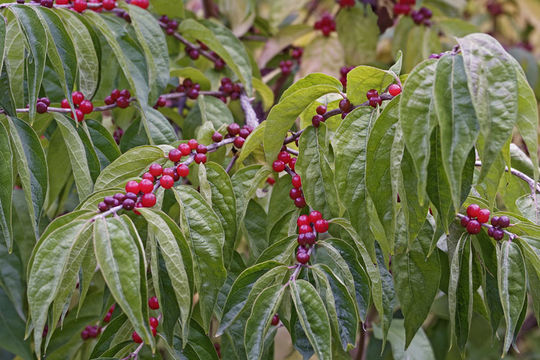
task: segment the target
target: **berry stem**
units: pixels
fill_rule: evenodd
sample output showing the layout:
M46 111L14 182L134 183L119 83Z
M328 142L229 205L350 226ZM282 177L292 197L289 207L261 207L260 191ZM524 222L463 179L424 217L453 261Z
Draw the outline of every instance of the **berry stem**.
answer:
M186 39L176 31L172 34L172 35L186 46L190 48L199 48L197 44L192 43ZM215 62L219 59L207 50L199 49L199 53L213 62ZM160 26L164 29L167 29L167 24L163 22L159 22Z
M138 359L138 355L142 348L144 344L145 343L140 343L136 349L126 357L121 360Z
M228 174L229 173L238 158L238 154L235 154L231 159L225 170Z
M512 241L520 236L516 235L518 234L515 234L503 229L501 229L503 232L509 236L509 241ZM481 223L481 226L488 228L493 228L495 227L487 223ZM466 217L465 215L458 213L456 215L457 218L461 219Z
M295 150L288 147L286 147L286 151L291 154L297 156L299 155L299 152Z

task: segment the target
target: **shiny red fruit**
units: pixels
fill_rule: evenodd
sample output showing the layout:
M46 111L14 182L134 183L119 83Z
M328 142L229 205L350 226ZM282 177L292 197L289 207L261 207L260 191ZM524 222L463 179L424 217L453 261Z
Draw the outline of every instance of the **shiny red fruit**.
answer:
M466 211L468 216L471 218L475 218L477 217L480 210L480 206L476 204L472 204L468 206Z
M147 193L142 196L141 201L143 207L153 207L156 203L157 200L155 195L152 193Z
M143 342L142 338L137 334L138 333L134 331L132 334L132 338L134 342L139 344Z
M487 209L480 209L478 213L478 214L477 218L480 223L487 223L489 220L490 215L490 211Z
M187 177L189 174L189 168L188 166L184 164L179 164L177 168L177 174L181 177Z
M158 300L156 296L154 296L150 298L149 297L148 304L150 308L150 309L155 310L159 309L159 304Z
M138 194L140 190L139 184L137 181L131 180L132 181L128 181L125 186L126 193L131 193Z
M149 170L150 174L156 177L161 175L163 171L163 169L161 165L156 163L154 163L150 165Z
M396 96L400 94L402 90L400 86L397 84L391 84L388 89L389 94L393 96Z
M163 175L160 179L160 185L165 189L171 189L174 184L174 179L172 176L168 175Z

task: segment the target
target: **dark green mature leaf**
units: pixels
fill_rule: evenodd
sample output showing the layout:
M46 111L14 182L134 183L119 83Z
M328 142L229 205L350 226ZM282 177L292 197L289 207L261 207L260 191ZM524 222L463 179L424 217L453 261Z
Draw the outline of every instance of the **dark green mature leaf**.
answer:
M275 242L265 249L257 259L256 264L264 261L273 260L284 263L288 261L293 257L292 254L297 245L296 239L298 235L292 235Z
M353 7L339 12L336 18L338 37L344 49L345 55L345 64L363 64L373 62L376 57L376 51L379 33L379 29L377 25L377 15L371 9L371 7Z
M0 236L8 249L12 249L12 206L13 184L14 175L13 172L14 168L13 155L10 145L9 135L4 125L0 122L0 169L3 169L0 173Z
M497 155L512 133L513 128L517 120L518 100L518 88L517 75L511 55L506 52L500 43L487 34L476 33L457 39L463 55L464 66L468 80L470 94L480 126L480 136L477 146L482 163L480 181L487 174Z
M25 193L31 220L37 238L38 230L38 226L48 186L48 170L46 164L45 155L37 134L34 131L28 124L17 118L8 118L12 148L15 155L16 163L23 189Z
M295 166L295 170L300 176L302 180L302 189L307 203L311 208L316 209L322 213L325 218L340 216L340 210L336 187L329 157L330 155L329 142L326 125L322 124L317 128L311 126L306 128L302 134L299 141L299 153L298 160Z
M106 168L101 173L95 183L95 191L97 191L116 186L123 186L128 180L138 176L152 163L159 160L165 160L165 151L159 147L155 146L142 146L132 149L123 154L114 161Z
M201 360L205 359L212 360L219 360L213 344L203 328L196 322L192 319L190 326L188 342L186 343L184 348L181 338L175 337L174 342L174 347L177 353L186 356L190 360ZM184 357L180 356L180 359L187 359Z
M264 342L267 333L271 325L272 318L278 309L285 291L285 287L281 284L276 284L267 288L260 292L255 301L250 316L247 321L245 329L245 341L246 352L248 359L261 359L263 354Z
M518 244L508 241L503 241L500 248L497 246L497 257L498 259L497 276L499 288L499 293L506 323L506 330L504 339L503 354L506 354L513 342L516 329L527 292L525 262Z
M71 91L74 86L77 70L77 60L74 45L59 16L52 10L45 7L32 7L40 19L47 36L48 45L47 52L49 61L60 78L60 84L67 99L71 98Z
M337 189L341 201L349 213L351 223L368 249L373 250L373 240L370 231L366 231L366 224L369 224L368 205L368 195L366 185L366 153L369 134L376 119L376 113L365 107L361 107L354 110L342 121L334 136L335 161L335 176Z
M43 25L34 11L28 6L15 5L8 8L15 16L25 38L25 45L29 52L32 59L32 64L27 64L29 116L32 122L36 113L36 104L43 77L45 67L48 42L44 40L47 36Z
M127 5L128 10L135 33L144 53L148 67L148 81L151 87L151 91L149 95L150 102L156 101L158 96L162 93L168 82L169 78L169 61L167 45L164 33L160 26L151 13L137 6Z
M455 250L451 255L450 281L448 291L448 296L450 319L452 337L456 337L459 348L463 351L469 335L471 321L473 308L473 290L472 267L471 242L468 235L463 234L456 245Z
M450 191L455 209L459 209L461 202L461 195L462 173L469 154L475 143L479 132L479 126L474 106L469 93L463 58L457 55L448 55L441 58L437 64L434 88L434 107L437 115L440 132L441 158L449 183Z
M428 174L427 173L428 164L430 157L430 143L429 136L437 123L432 102L433 94L433 86L435 78L435 70L437 63L435 60L427 60L415 67L408 77L404 85L400 103L400 122L403 133L404 141L408 151L412 158L416 171L418 179L418 196L421 204L423 203Z
M94 42L88 29L81 21L74 12L67 9L62 9L56 8L54 12L61 14L61 18L72 40L75 52L77 64L78 82L80 90L87 98L92 98L97 88L99 80L99 68L98 57L94 46Z
M268 248L269 243L266 232L267 226L267 215L263 207L256 201L253 200L248 203L247 212L250 215L244 219L244 224L246 231L246 236L249 244L250 258L256 259L264 250Z
M309 282L302 280L291 281L290 287L291 295L298 315L298 319L309 341L320 360L328 360L332 358L331 347L331 330L328 315L323 302L316 290Z
M119 157L121 153L117 145L109 131L99 122L94 120L89 119L84 122L87 127L89 135L95 151L99 159L101 170L105 169L108 165ZM84 130L80 127L79 133Z
M92 193L93 187L93 182L90 173L84 145L76 130L72 121L62 114L58 113L54 113L53 115L64 139L73 171L73 174L77 188L79 199L84 199Z
M370 66L361 65L356 67L347 73L347 98L355 105L359 105L367 100L366 94L369 89L374 89L381 93L394 81L393 76L386 71Z
M527 271L527 276L529 284L529 290L533 301L533 308L537 319L540 318L540 249L535 250L527 240L527 239L518 238L517 241L520 246L525 262L526 267Z
M395 98L388 104L375 122L369 136L366 153L366 175L366 187L376 209L379 220L383 226L388 240L393 244L395 221L395 215L394 206L396 202L393 195L390 161L391 163L391 152L394 140L399 114L399 98Z
M67 263L73 247L75 246L79 237L87 223L85 220L75 220L60 227L48 234L45 234L36 247L28 273L28 289L29 311L34 327L34 339L36 346L36 351L38 358L41 352L42 334L47 318L48 310L60 288L61 282L65 274Z
M238 319L244 309L250 309L255 297L259 295L262 286L267 287L274 285L278 279L282 281L287 268L278 262L271 260L259 263L243 271L235 280L231 287L223 308L223 313L217 335L221 335L234 321ZM255 287L256 283L260 283L257 287L257 291L252 291Z
M277 239L273 237L269 237L272 235L272 230L285 218L296 209L293 201L282 201L289 197L289 193L291 189L291 179L289 176L277 177L275 184L272 187L268 208L267 228L265 237L268 238L269 243L274 243Z
M264 133L264 146L266 159L268 163L272 163L276 158L283 144L283 139L293 124L296 119L308 105L323 95L331 93L336 93L340 91L340 87L333 85L314 85L309 87L303 88L296 91L283 99L275 106L271 110L266 120L267 124Z
M392 269L395 281L395 289L400 302L402 312L404 316L406 335L405 347L408 347L418 330L428 315L434 299L438 292L439 284L441 273L439 260L437 251L428 257L434 231L432 224L427 220L420 232L409 248L405 253L397 254L392 258Z
M212 207L218 216L223 226L225 234L225 240L223 253L225 263L229 265L235 245L237 228L236 209L236 199L232 183L230 178L223 167L213 162L210 162L205 165L206 169L206 177L210 185L211 193L211 199Z
M193 275L193 266L189 246L185 238L177 224L167 215L161 211L142 208L140 212L148 222L151 230L154 234L158 243L167 269L167 273L174 291L180 313L183 335L187 336L188 325L191 313L191 306L193 289L192 282L190 279Z
M271 172L269 168L259 165L252 165L243 168L238 171L232 176L231 180L236 200L236 212L237 224L241 224L245 216L249 201L253 196L259 185L264 179L266 179Z
M24 341L25 322L20 316L10 300L2 288L0 288L0 307L3 311L0 311L0 347L20 356L23 360L30 360L34 359L29 339Z
M97 218L94 228L94 247L97 260L104 279L116 302L127 316L136 331L144 340L148 344L154 344L143 314L142 307L146 300L141 295L143 291L142 287L145 282L141 277L141 267L145 269L145 265L141 263L141 256L140 249L142 245L136 244L142 240L133 237L130 221L126 216L115 218Z
M6 109L11 112L11 116L15 116L15 107L26 106L24 98L24 83L25 61L25 47L20 45L25 41L23 33L20 29L17 21L10 21L7 25L6 31L5 52L5 67L9 80L9 87L11 95L7 101L12 102L11 108Z
M176 197L181 206L181 228L191 244L191 249L194 262L194 275L195 285L199 294L199 302L204 330L208 331L219 292L226 279L226 272L223 255L223 248L225 239L224 231L219 218L198 192L190 187L184 186L178 186L173 188Z

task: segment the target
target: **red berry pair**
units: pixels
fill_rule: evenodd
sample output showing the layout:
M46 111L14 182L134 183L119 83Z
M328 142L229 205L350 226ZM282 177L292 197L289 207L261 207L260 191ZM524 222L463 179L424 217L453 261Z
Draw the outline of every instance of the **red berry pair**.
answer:
M196 83L195 83L189 78L185 78L182 83L176 87L176 92L180 92L185 93L187 97L193 100L197 99L199 95L200 89L200 84Z
M115 304L113 304L109 309L103 320L104 323L106 323L110 322L113 313L115 309Z
M96 325L92 326L93 325L89 325L85 327L85 328L81 333L81 337L84 341L85 340L93 338L97 338L99 334L101 331L101 327L100 327Z
M321 122L325 122L326 118L324 116L327 110L327 107L323 105L321 105L316 108L316 112L317 114L312 117L312 125L317 128L319 127Z
M48 108L50 105L50 101L47 97L43 97L38 99L36 105L36 109L37 113L42 114L47 112Z
M366 94L366 96L369 102L369 106L376 108L378 106L382 105L382 100L377 90L375 89L370 89Z

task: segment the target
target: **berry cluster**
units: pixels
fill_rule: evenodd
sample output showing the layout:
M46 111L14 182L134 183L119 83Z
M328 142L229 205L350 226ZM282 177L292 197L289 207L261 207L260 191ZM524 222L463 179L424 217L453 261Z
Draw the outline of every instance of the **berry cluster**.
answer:
M355 0L338 0L338 3L341 8L350 8L355 6Z
M305 264L309 261L310 257L309 251L311 246L315 245L317 238L317 234L327 232L329 227L328 221L323 218L321 213L317 211L311 211L309 215L302 215L297 219L298 231L298 236L297 241L299 245L297 249L296 260L301 264Z
M369 102L369 106L374 107L376 107L382 105L382 100L377 90L375 89L370 89L366 94L366 96Z
M37 113L42 114L47 112L48 108L50 105L50 101L47 97L43 97L38 99L36 105L36 109Z
M291 46L284 49L283 51L285 55L289 55L293 59L289 59L280 61L279 66L281 71L284 76L291 75L294 64L295 60L299 66L301 62L301 58L303 54L303 48Z
M287 75L291 74L293 65L294 65L292 60L288 59L290 60L284 60L280 61L279 66L283 75Z
M81 333L81 337L84 341L85 340L93 338L97 338L100 333L102 329L100 326L96 325L89 325L85 327L85 328Z
M326 13L319 19L321 20L316 21L314 25L314 29L319 30L321 30L324 36L328 37L332 32L336 30L336 23L334 17L330 14Z
M200 90L200 84L194 82L189 78L185 78L183 82L176 87L176 92L180 92L185 93L187 97L194 100L198 98Z
M317 114L312 117L312 125L316 128L318 128L321 122L325 122L326 118L324 116L327 110L327 108L325 105L321 105L316 108L316 112Z
M72 1L68 0L56 0L56 5L71 5L74 11L81 13L88 8L96 12L100 12L104 9L109 11L114 9L116 6L115 0L76 0ZM132 0L130 4L138 6L145 9L149 6L149 0ZM47 7L52 8L54 1L52 0L41 0L40 3L43 6ZM24 3L24 0L17 2L19 3Z
M72 101L75 107L75 112L71 112L71 118L81 123L84 119L84 115L90 114L94 109L93 105L91 101L86 99L83 93L79 91L74 91L72 94ZM67 109L71 108L68 99L63 99L61 102L61 107Z
M150 317L149 319L149 323L152 334L155 338L157 335L157 328L159 324L159 319L154 317ZM148 303L149 308L153 310L158 310L159 308L159 303L157 297L153 296L153 297L149 298ZM141 344L143 341L139 334L135 331L133 331L132 336L132 340L136 343Z
M418 11L412 11L411 13L411 17L415 24L420 25L431 26L431 23L432 11L425 7L421 7Z
M223 102L226 102L226 97L229 96L231 100L236 100L240 98L240 95L243 89L241 82L233 83L231 79L227 77L225 77L221 79L221 84L219 88L219 91L223 92L225 94L219 97Z
M490 216L490 211L487 209L482 209L479 205L475 204L471 204L466 208L467 216L461 217L461 225L466 228L469 234L478 234L481 230L481 224L488 223Z
M347 84L347 75L351 70L355 68L354 66L342 66L340 70L340 81L342 84L344 88L344 92Z
M241 128L237 123L233 123L227 126L227 138L234 138L233 143L236 148L240 149L243 145L248 137L254 129L250 125L245 125ZM223 137L219 132L215 132L212 137L213 142L218 142L222 141Z
M395 15L409 15L412 9L412 5L413 7L416 3L416 0L399 0L394 6L393 10Z
M290 52L291 57L299 62L303 54L303 48L299 47L292 46Z
M105 104L107 105L111 105L115 104L120 108L126 108L130 105L131 94L129 90L125 89L122 90L114 89L109 96L107 96L104 100Z
M167 35L173 35L176 30L177 30L178 26L179 25L177 21L173 19L169 19L167 15L162 15L159 19L159 21L165 25L165 30Z
M504 230L502 229L509 227L510 225L510 218L504 215L502 216L493 216L491 219L491 223L492 227L489 227L487 232L488 236L492 237L496 240L502 240L504 236Z
M115 309L115 304L113 304L109 309L103 320L104 323L106 323L110 322L113 313Z

